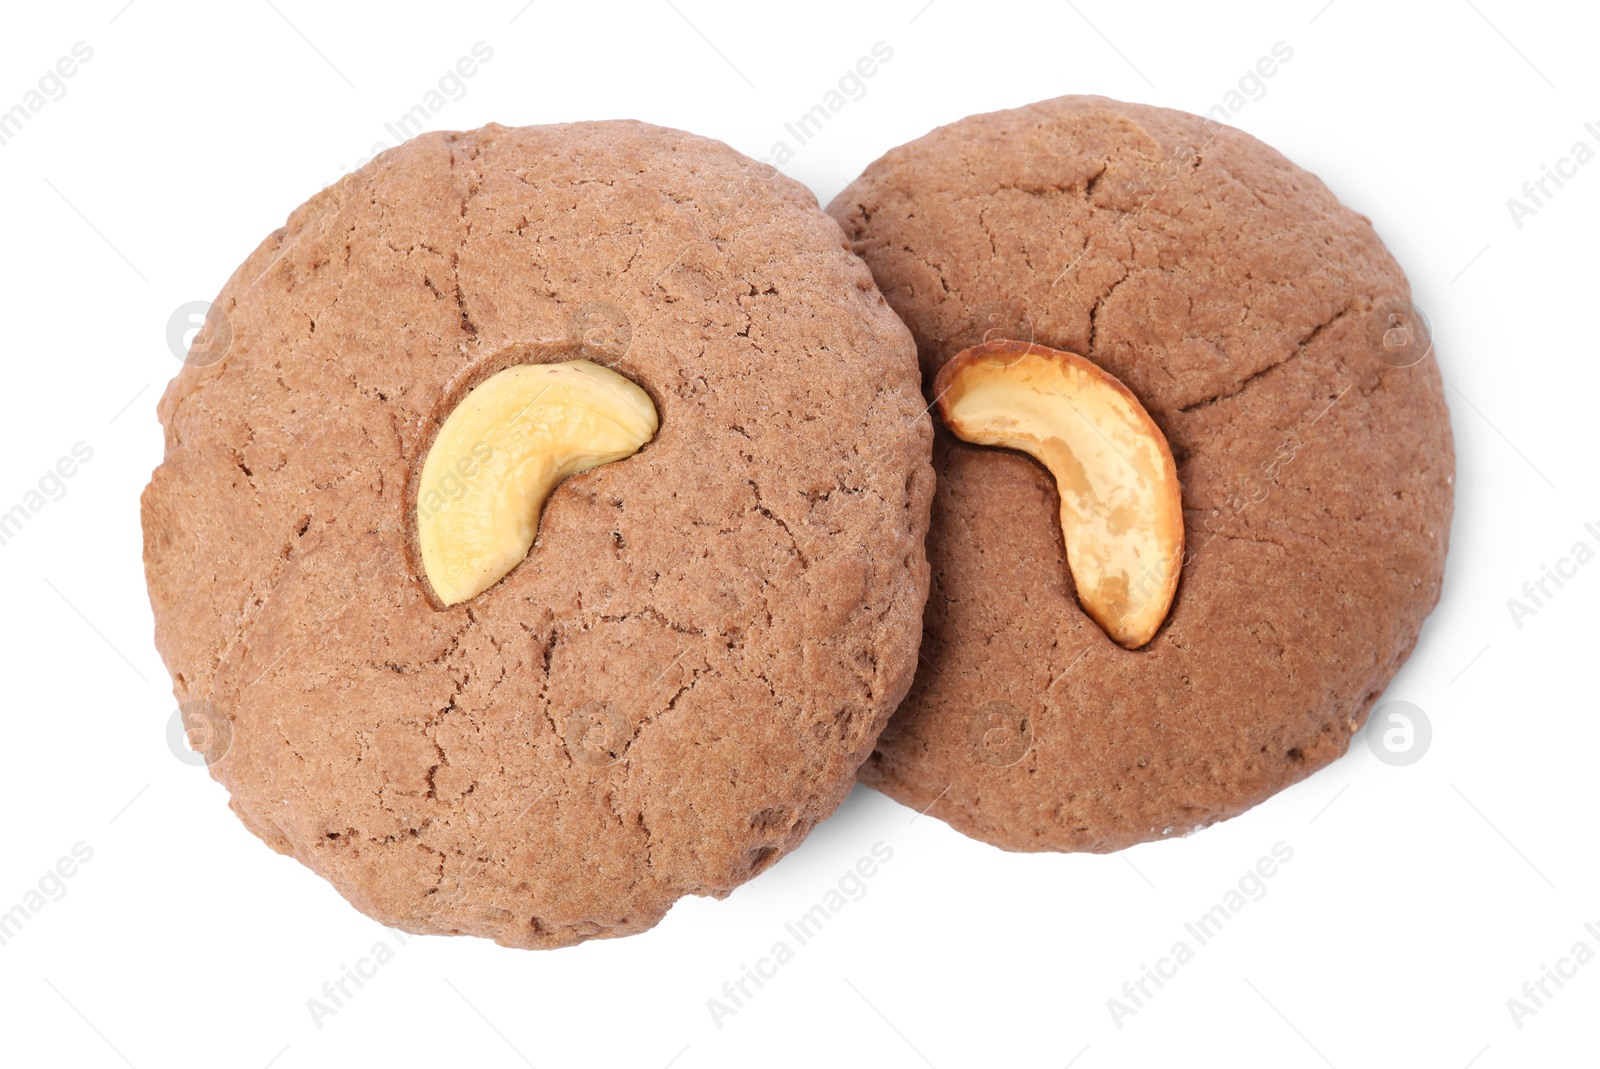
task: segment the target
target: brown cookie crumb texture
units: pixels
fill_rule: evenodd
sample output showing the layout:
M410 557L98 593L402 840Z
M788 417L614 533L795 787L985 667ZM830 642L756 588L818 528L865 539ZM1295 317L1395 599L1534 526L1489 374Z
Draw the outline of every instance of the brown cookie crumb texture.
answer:
M1164 432L1179 465L1188 547L1175 604L1161 632L1141 651L1120 650L1074 602L1049 475L1029 458L936 435L937 490L928 545L933 576L925 622L924 664L860 778L972 835L1011 850L1110 850L1192 830L1239 813L1338 757L1414 644L1423 619L1438 599L1452 507L1453 449L1438 370L1431 354L1408 367L1383 340L1392 312L1409 308L1409 284L1365 218L1342 206L1320 181L1248 135L1184 113L1090 97L1067 97L951 124L883 156L828 207L916 339L926 382L958 351L995 337L1030 341L1084 355L1128 385Z
M548 947L647 929L683 894L724 895L789 850L840 802L913 674L927 580L923 545L933 481L911 340L808 192L716 142L634 122L427 134L385 154L302 205L239 269L216 301L233 337L222 361L181 371L160 402L167 454L143 496L146 568L160 647L181 702L208 702L231 722L231 748L211 768L249 829L327 878L363 912L410 931L483 935L512 946ZM659 435L634 457L568 479L550 496L531 556L493 589L449 610L432 605L413 549L414 465L452 397L508 362L576 357L609 365L650 392L661 419Z

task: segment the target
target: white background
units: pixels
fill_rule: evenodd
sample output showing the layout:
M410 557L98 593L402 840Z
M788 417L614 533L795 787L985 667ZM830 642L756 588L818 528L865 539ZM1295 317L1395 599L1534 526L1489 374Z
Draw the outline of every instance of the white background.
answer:
M1595 444L1594 241L1600 214L1600 162L1585 166L1518 228L1505 202L1582 139L1600 149L1596 16L1574 4L1323 0L1219 5L955 0L773 4L646 0L614 10L572 2L346 5L287 0L101 2L11 7L0 40L0 108L10 107L79 40L94 56L0 153L8 401L0 428L0 511L18 502L77 441L94 455L1 551L7 692L1 911L81 841L94 855L0 952L0 1059L10 1065L266 1067L408 1064L668 1067L866 1063L890 1066L1496 1066L1596 1064L1600 961L1586 965L1518 1028L1506 1002L1581 940L1600 953L1600 872L1593 831L1599 726L1594 682L1600 562L1588 564L1519 629L1505 604L1581 539L1600 550ZM1388 767L1358 738L1347 758L1242 817L1191 837L1109 856L1005 855L861 788L802 848L724 902L685 900L650 934L537 954L466 939L414 938L319 1029L306 1002L387 934L300 865L269 852L230 815L223 790L168 749L171 700L143 587L137 497L162 449L152 406L178 365L165 338L175 308L212 297L233 268L296 204L355 164L479 40L494 57L434 119L434 129L631 116L715 136L758 158L879 40L894 57L786 168L826 201L883 150L965 115L1083 91L1204 112L1280 40L1294 56L1232 120L1315 172L1374 224L1410 274L1417 303L1431 316L1459 453L1456 513L1443 600L1385 699L1415 702L1433 723L1432 747L1412 766ZM706 1006L880 840L894 856L845 911L718 1029ZM1119 1028L1107 1005L1278 841L1294 854L1252 903Z

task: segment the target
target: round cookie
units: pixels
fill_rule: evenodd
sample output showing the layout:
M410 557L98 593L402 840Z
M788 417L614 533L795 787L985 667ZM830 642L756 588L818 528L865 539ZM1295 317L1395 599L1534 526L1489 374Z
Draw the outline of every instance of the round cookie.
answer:
M143 496L144 554L158 642L188 723L248 829L326 878L362 912L411 932L482 935L516 947L551 947L649 929L684 894L723 896L791 849L841 802L914 673L925 594L930 432L910 338L808 190L715 141L632 121L426 134L384 154L299 207L234 273L160 407L167 452ZM415 552L416 479L429 440L466 388L509 365L580 358L605 366L643 387L659 414L659 432L634 455L567 479L549 496L533 551L494 587L447 609L431 598Z
M1043 467L1023 454L967 444L940 427L935 442L936 494L928 546L932 577L918 677L859 778L972 836L1011 850L1110 850L1193 830L1237 814L1340 756L1412 646L1439 593L1452 508L1453 450L1439 374L1404 276L1364 218L1342 206L1320 181L1245 133L1184 113L1090 97L1063 97L1024 108L970 117L885 154L828 207L916 339L926 384L959 351L994 338L1029 341L1083 355L1118 378L1142 403L1168 440L1181 483L1186 547L1174 605L1152 642L1132 652L1115 645L1076 603L1057 513L1057 488Z

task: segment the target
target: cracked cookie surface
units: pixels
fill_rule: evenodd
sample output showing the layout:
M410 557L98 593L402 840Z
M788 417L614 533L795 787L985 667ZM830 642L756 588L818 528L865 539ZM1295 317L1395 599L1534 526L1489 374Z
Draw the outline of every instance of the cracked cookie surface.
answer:
M514 946L549 947L648 929L684 894L722 896L776 860L840 803L913 674L928 575L923 546L933 485L912 341L809 192L714 141L639 123L611 122L424 135L382 155L301 206L240 267L215 302L233 336L223 360L182 369L159 403L167 454L142 497L146 568L159 645L181 703L203 703L231 721L231 746L210 768L253 833L320 873L363 912L406 931L480 935ZM577 356L605 364L644 387L660 412L660 433L635 456L567 479L551 494L530 556L494 587L448 610L430 603L413 542L414 471L452 398L496 368Z
M1109 850L1187 832L1239 813L1343 754L1438 600L1452 508L1453 448L1434 357L1403 367L1380 345L1390 309L1409 306L1409 284L1365 218L1344 207L1318 179L1246 134L1185 113L1089 97L1065 97L1014 110L970 117L885 154L828 207L917 341L925 383L957 352L988 339L1026 340L1084 355L1125 383L1164 431L1179 466L1188 546L1172 613L1147 648L1120 650L1074 601L1050 476L1031 458L935 435L937 486L928 546L932 577L918 677L860 778L975 837L1012 850Z

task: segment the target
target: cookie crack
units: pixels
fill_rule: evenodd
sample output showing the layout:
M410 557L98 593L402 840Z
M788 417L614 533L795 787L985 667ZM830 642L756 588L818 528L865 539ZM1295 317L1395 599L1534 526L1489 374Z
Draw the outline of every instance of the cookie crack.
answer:
M948 296L952 291L942 268L908 245L902 244L902 250L917 259L934 272L941 286L943 293Z
M1094 193L1101 179L1105 174L1108 168L1108 164L1102 161L1100 169L1087 179L1084 186L1084 201L1091 201Z
M1288 548L1284 543L1268 538L1218 532L1212 532L1211 537L1226 541L1271 546L1287 552Z
M1179 411L1187 414L1240 394L1260 379L1303 355L1308 347L1326 330L1355 309L1355 303L1351 302L1313 327L1299 339L1292 351L1282 358L1246 376L1228 388L1216 394L1180 407Z
M746 479L745 483L752 489L756 502L755 511L759 513L779 526L785 533L789 539L793 552L800 561L803 570L809 567L809 562L790 526L764 503L759 487L754 480Z
M1089 312L1088 354L1092 360L1095 356L1098 331L1098 316L1102 308L1120 286L1132 278L1135 273L1130 269L1114 282L1095 302Z
M476 620L468 615L463 623L452 635L447 647L433 657L424 661L400 662L385 660L371 662L374 667L383 667L397 674L406 675L414 674L439 665L456 653L466 632L475 626ZM459 693L461 685L456 685L456 692Z
M560 638L560 624L552 624L548 639L545 643L542 652L543 679L539 694L539 702L552 737L558 741L562 739L562 735L553 718L549 696L550 685L552 680L552 664L555 650ZM570 753L568 753L568 767L573 764ZM523 625L526 630L532 630Z
M676 633L701 637L707 636L705 629L681 624L669 618L653 607L647 607L642 609L631 611L616 615L599 614L595 618L596 622L611 623L622 623L635 618L643 618L653 620L667 627Z
M462 236L457 249L452 252L451 261L454 300L457 306L459 326L466 335L475 340L480 332L469 312L460 280L460 259L468 244L472 231L472 223L469 213L470 202L477 196L481 183L475 176L468 176L466 189L461 198L459 213L463 226ZM460 139L460 134L450 136L449 163L452 173L456 170L457 160L455 146ZM467 162L475 162L479 157L480 151L475 142Z
M693 689L702 675L712 671L708 666L703 669L696 667L691 669L691 678L687 683L680 685L660 710L641 719L632 732L624 752L631 749L641 736L645 728L674 711L684 695Z
M995 260L999 258L998 250L993 229L988 225L985 215L988 209L984 208L979 210L977 218L980 226L988 240L991 250L991 259Z
M1077 182L1070 182L1065 184L1055 183L1043 183L1027 184L1015 182L1002 182L995 185L987 195L989 199L1002 192L1017 192L1027 196L1042 197L1070 192L1080 188ZM1104 172L1105 168L1103 164L1101 170L1086 180L1085 196L1093 192L1093 185Z

